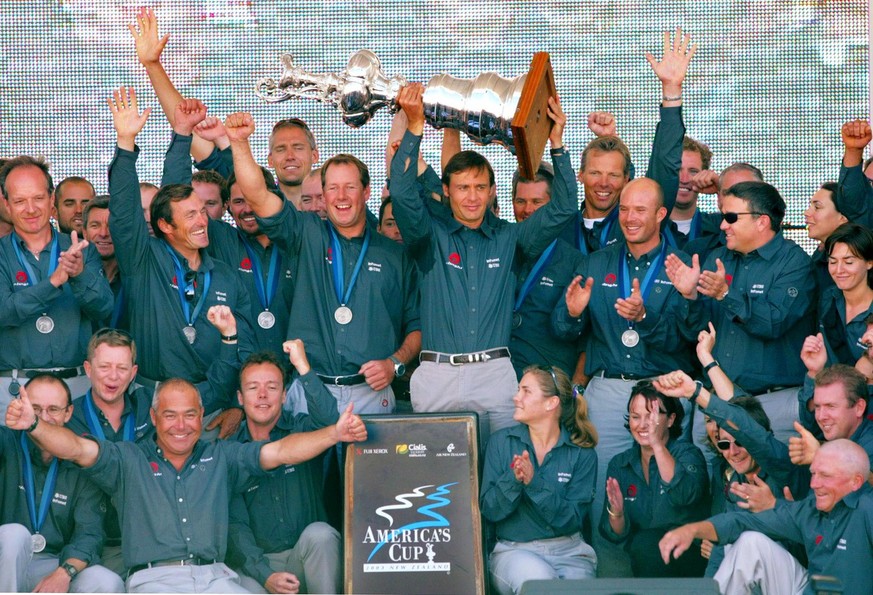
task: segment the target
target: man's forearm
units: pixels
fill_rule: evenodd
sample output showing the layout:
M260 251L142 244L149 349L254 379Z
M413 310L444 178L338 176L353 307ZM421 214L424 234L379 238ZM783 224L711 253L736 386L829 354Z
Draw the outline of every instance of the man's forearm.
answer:
M96 442L76 436L73 432L66 428L57 426L38 420L34 429L28 433L37 445L59 459L71 461L82 467L90 467L96 463L99 448Z
M402 344L392 356L396 358L405 364L407 364L418 355L421 349L421 331L417 330L409 333L405 338Z

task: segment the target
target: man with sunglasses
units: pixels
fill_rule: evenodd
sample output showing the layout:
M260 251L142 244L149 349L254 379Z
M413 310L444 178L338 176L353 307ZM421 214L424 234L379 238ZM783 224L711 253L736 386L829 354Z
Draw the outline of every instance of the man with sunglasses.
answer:
M690 266L673 257L667 257L667 272L675 287L690 300L699 301L719 336L713 355L728 377L751 394L758 395L772 423L775 436L785 442L793 433L793 423L798 417L796 399L797 389L802 383L806 368L799 356L804 340L813 328L812 309L816 295L814 278L809 256L795 243L782 237L781 227L786 207L783 199L774 187L763 182L743 182L730 187L722 202L722 229L725 233L726 245L713 251L701 267L697 256Z
M123 592L125 586L118 575L99 564L103 542L102 526L107 498L77 467L64 461L60 461L34 443L27 433L0 426L0 559L0 592ZM43 424L60 427L69 422L74 409L70 402L70 391L62 379L46 374L31 378L21 390L29 394L33 414Z

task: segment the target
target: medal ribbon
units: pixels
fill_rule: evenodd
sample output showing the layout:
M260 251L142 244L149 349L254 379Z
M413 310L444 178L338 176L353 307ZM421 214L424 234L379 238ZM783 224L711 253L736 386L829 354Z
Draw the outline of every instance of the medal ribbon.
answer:
M662 266L666 255L667 242L661 237L661 249L658 255L651 264L640 286L641 295L644 303L646 302L654 284L654 278ZM631 277L629 269L626 244L623 244L620 252L619 283L622 299L628 299L631 294ZM633 329L634 325L634 321L628 321L628 328Z
M338 237L331 223L328 221L325 222L331 237L332 255L333 256L331 266L335 292L339 303L344 307L348 302L363 264L370 241L370 232L369 227L366 228L362 247L347 288L345 288L344 280L342 252Z
M618 210L617 206L601 221L602 226L599 235L599 246L596 247L595 250L604 248L618 216ZM589 250L582 229L584 222L583 220L577 228L576 240L577 248L585 255L589 255ZM594 230L592 227L592 234Z
M255 285L260 304L264 310L268 310L278 288L279 280L277 272L280 260L278 248L274 245L272 249L269 266L265 283L262 266L260 260L251 244L240 231L240 238L244 246L250 261L254 275Z
M31 286L37 281L35 273L30 264L24 256L19 246L21 240L13 230L12 235L12 244L19 263L25 271L27 275L27 284ZM52 239L50 251L50 259L48 272L49 277L57 268L60 252L57 233L52 230Z
M517 312L526 298L529 294L535 281L540 275L542 271L551 259L557 242L557 239L552 242L543 252L528 275L516 299L513 312Z
M101 424L98 419L97 413L97 409L93 401L92 392L90 388L86 393L84 401L85 405L84 411L86 422L92 435L101 440L105 440L106 437ZM123 423L123 441L133 442L135 437L134 428L134 415L129 412Z
M204 286L199 299L192 313L187 299L185 295L184 278L185 274L180 261L171 247L165 241L164 245L173 260L176 277L178 293L179 293L182 312L188 326L193 326L195 321L203 308L211 282L211 271L204 272Z
M29 515L34 532L38 534L48 515L49 506L53 495L58 472L58 459L54 457L49 468L43 490L38 515L36 510L33 468L28 445L25 433L21 431L20 438L22 456L25 493Z

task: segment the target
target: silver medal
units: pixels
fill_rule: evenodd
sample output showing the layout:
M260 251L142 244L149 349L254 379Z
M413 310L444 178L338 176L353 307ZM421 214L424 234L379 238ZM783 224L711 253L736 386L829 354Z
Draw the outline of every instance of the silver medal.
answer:
M33 553L40 553L45 549L46 545L46 541L45 537L38 533L32 535L32 547Z
M632 329L630 329L623 332L621 338L623 345L629 348L633 348L639 343L640 339L638 332Z
M512 320L512 328L515 329L519 329L522 324L523 319L522 318L521 314L517 312L516 311L513 315Z
M183 328L183 332L186 338L191 345L195 342L197 334L196 329L192 326L187 326Z
M353 314L350 308L344 305L342 305L336 309L334 316L336 322L342 325L349 324L353 318Z
M265 310L260 313L257 318L257 321L260 327L264 329L268 329L272 328L275 324L276 320L274 315L270 311Z
M35 325L37 330L42 334L48 334L52 332L55 326L54 320L50 316L44 315L39 317L36 321Z

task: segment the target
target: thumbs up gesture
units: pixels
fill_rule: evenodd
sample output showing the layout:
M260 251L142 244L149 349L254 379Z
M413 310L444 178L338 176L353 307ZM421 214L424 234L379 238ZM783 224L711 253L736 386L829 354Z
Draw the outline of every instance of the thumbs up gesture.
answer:
M800 436L789 438L789 456L793 464L798 465L810 465L820 445L816 437L799 423L795 421L793 426Z
M19 398L13 399L7 409L6 416L6 426L11 429L16 430L29 430L37 418L31 403L28 397L26 388L21 385Z

